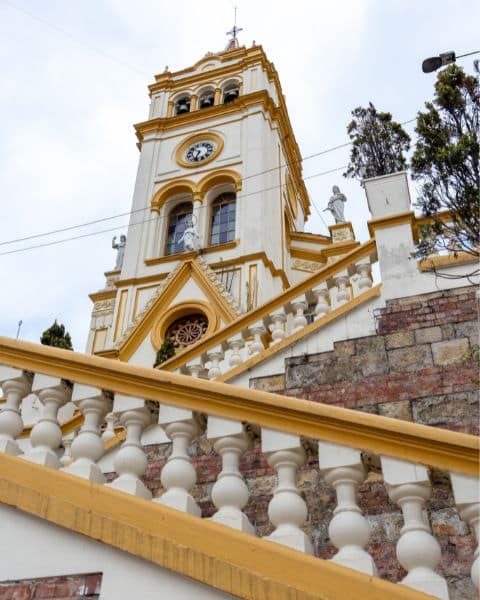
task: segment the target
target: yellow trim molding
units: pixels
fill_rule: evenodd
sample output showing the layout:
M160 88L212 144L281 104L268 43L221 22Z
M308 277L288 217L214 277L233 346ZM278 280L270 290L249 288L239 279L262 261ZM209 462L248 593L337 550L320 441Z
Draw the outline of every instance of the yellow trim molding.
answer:
M206 130L202 133L196 134L185 139L177 148L175 152L175 161L184 168L197 168L206 164L207 164L217 158L223 149L224 141L222 137L215 133ZM207 158L199 163L192 163L183 158L188 147L200 141L211 141L215 146L215 151Z
M376 229L380 229L392 227L395 227L402 224L409 223L413 229L415 222L415 215L413 211L408 211L400 213L390 216L382 217L368 221L368 229L371 236L374 237L374 233Z
M332 241L330 237L319 234L315 234L308 232L301 232L289 231L289 237L291 240L302 241L310 243L314 243L324 245L328 245L332 243Z
M82 535L109 545L235 596L255 600L337 600L348 598L363 600L419 600L431 598L406 586L385 581L294 550L285 546L241 532L206 519L201 519L156 503L147 501L66 473L34 464L5 454L0 454L0 501L6 504Z
M237 239L223 244L214 245L204 248L199 252L196 251L187 253L183 252L165 256L143 260L146 266L152 266L169 262L174 262L181 258L181 259L194 257L198 254L208 254L220 251L225 251L231 249L233 249L239 245L241 239Z
M442 268L451 267L463 264L478 263L478 258L466 252L458 252L455 254L453 253L445 255L432 256L418 262L420 271L425 272L433 271L437 268Z
M476 476L480 466L479 461L480 439L475 436L338 407L221 383L115 361L24 341L0 337L0 364L62 378L119 394L129 395L208 414L254 424L314 439L326 441L425 465Z
M158 212L166 201L167 199L176 195L184 193L192 196L198 192L198 189L195 183L187 179L176 179L161 187L154 195L150 203L151 209Z
M114 289L111 289L107 290L100 290L100 291L89 294L89 298L94 302L115 298L116 294L116 290Z
M210 268L214 269L232 266L241 265L251 261L260 260L269 271L273 277L280 277L282 284L284 290L288 289L290 285L288 278L285 272L281 269L276 268L272 260L268 258L265 252L260 252L243 255L235 258L225 260L210 264Z
M163 312L152 328L151 337L152 346L157 351L163 343L165 339L165 334L169 326L176 320L189 314L200 313L204 314L208 320L208 328L204 335L210 335L218 330L219 324L218 317L216 312L210 303L200 300L190 300L192 301L181 302L173 305Z
M231 169L217 169L208 173L198 182L197 187L201 194L205 194L210 189L215 186L224 183L234 183L236 191L240 191L242 188L242 179L239 173Z

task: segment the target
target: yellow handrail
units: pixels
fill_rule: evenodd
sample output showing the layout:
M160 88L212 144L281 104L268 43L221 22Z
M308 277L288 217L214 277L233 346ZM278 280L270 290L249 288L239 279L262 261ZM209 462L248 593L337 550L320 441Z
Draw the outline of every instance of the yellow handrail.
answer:
M89 385L94 387L235 420L247 422L269 428L293 433L309 438L323 440L372 452L476 476L479 469L479 439L474 436L435 428L413 423L255 390L239 388L223 383L205 380L73 352L23 341L0 337L0 363L13 367L46 374Z

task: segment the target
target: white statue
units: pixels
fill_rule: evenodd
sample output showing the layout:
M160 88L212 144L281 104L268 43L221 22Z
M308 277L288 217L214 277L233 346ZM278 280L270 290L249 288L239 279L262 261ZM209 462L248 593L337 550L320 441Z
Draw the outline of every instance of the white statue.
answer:
M182 236L179 241L181 244L183 241L184 250L188 252L195 251L199 249L199 239L200 237L196 226L196 222L191 221L188 227L186 227Z
M113 237L112 242L112 248L117 250L117 255L114 270L121 270L123 263L125 251L126 241L126 235L122 234L120 237L120 242L116 244L116 236Z
M323 211L330 211L335 219L335 224L340 223L346 222L344 215L344 204L347 200L346 196L342 193L340 191L339 187L335 185L332 189L333 195L330 197L327 208Z

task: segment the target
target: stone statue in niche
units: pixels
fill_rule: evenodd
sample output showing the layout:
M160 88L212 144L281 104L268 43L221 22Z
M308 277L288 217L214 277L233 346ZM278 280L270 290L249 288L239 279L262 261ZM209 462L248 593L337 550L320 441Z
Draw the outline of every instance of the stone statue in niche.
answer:
M335 185L332 189L333 195L330 197L327 208L323 211L329 211L333 215L335 220L335 224L341 223L345 223L344 210L344 204L347 200L346 196L342 193L340 191L339 187Z
M119 243L116 243L116 236L113 237L112 242L112 248L117 250L117 255L114 270L121 270L123 263L125 251L126 241L126 235L120 235L120 239Z
M196 223L196 219L194 220L192 219L188 224L182 236L179 241L183 243L184 247L184 251L189 252L196 251L200 248L199 241L200 237Z

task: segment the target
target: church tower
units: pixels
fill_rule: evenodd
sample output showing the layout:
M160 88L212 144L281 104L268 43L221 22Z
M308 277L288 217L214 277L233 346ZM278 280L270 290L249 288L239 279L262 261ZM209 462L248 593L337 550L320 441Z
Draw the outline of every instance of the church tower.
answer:
M91 295L94 305L87 351L151 367L159 348L168 337L180 348L195 342L202 336L220 329L243 313L281 293L293 283L309 274L308 261L299 261L309 249L323 250L331 238L301 233L310 211L310 203L302 177L301 156L290 122L278 75L261 46L239 47L234 36L224 52L206 55L189 69L159 74L149 88L151 102L148 120L135 125L140 155L127 238L118 245L117 269L106 273L106 288Z

